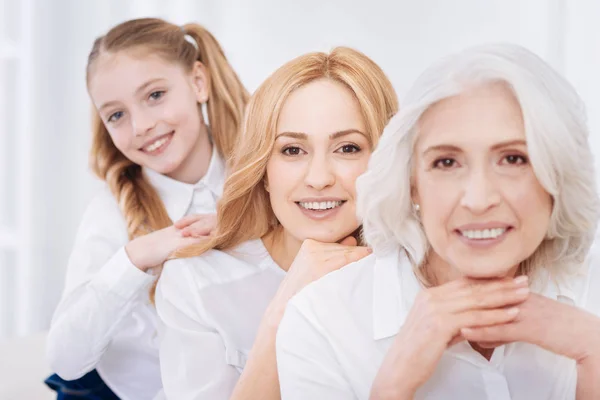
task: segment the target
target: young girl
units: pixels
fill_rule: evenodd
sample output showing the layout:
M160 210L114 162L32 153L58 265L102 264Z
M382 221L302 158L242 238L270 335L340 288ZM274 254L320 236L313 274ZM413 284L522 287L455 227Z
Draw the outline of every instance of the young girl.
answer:
M158 19L137 19L120 24L96 40L90 53L87 69L87 87L95 108L94 133L91 160L93 171L106 182L106 189L93 200L83 218L69 262L64 295L54 315L48 339L48 355L51 366L63 379L72 380L87 376L72 387L85 389L101 378L112 392L122 399L152 399L161 388L156 327L157 317L153 303L153 284L162 264L174 251L199 241L195 234L208 233L215 221L201 216L215 212L217 198L221 196L225 170L224 160L229 157L239 129L248 94L230 65L216 39L200 25L190 24L180 27ZM54 384L70 386L69 382L53 379Z
M171 399L279 399L279 388L275 356L275 332L287 300L308 283L329 271L368 254L367 248L356 246L359 224L355 216L355 180L366 168L371 153L385 124L397 109L397 99L391 84L381 69L365 55L349 48L337 48L329 54L315 53L304 55L283 66L262 84L249 103L242 137L234 153L231 174L225 184L223 199L219 204L217 227L213 237L205 243L178 253L191 258L174 260L167 263L157 290L157 310L166 327L160 351L161 366L165 394ZM324 259L327 264L320 269L315 269ZM314 240L329 243L316 246Z

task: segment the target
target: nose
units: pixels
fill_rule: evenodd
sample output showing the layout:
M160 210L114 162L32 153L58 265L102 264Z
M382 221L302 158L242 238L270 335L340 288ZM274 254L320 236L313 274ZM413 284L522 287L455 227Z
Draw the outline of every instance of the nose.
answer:
M479 215L498 205L501 201L501 197L495 180L493 174L485 168L479 168L469 173L464 183L464 189L463 196L461 200L461 205L469 210L474 214Z
M132 128L133 132L136 137L145 135L153 129L157 125L157 120L153 116L148 110L139 109L132 113L131 118L132 124Z
M331 161L327 155L313 155L308 163L305 178L305 184L317 190L322 190L334 184L336 180Z

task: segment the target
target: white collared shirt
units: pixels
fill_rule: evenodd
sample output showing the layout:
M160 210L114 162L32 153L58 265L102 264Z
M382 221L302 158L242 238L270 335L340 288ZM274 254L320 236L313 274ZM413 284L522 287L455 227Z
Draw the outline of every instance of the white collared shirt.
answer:
M76 379L95 369L111 389L123 400L134 400L152 399L161 388L157 335L157 317L155 309L149 299L149 289L155 277L136 268L129 259L124 249L129 240L125 222L117 203L106 186L93 200L87 209L79 228L68 264L65 287L62 298L53 317L47 343L47 355L51 368L64 379L71 380ZM215 149L206 174L198 183L192 185L176 181L149 169L144 169L145 176L157 191L165 206L170 219L175 221L188 214L214 213L216 209L216 199L221 196L225 175L225 164Z
M369 256L330 274L308 286L289 302L277 335L277 361L283 400L310 399L344 400L349 399L368 399L373 381L387 352L405 320L421 287L406 256L400 251L384 257ZM527 343L513 343L496 348L490 362L471 348L465 341L450 348L445 352L432 376L416 393L415 399L437 400L458 399L505 400L574 400L577 378L575 362ZM550 281L541 292L533 287L533 291L559 301L585 308L600 316L600 259L596 255L587 265L593 266L589 273L560 284Z
M158 313L165 328L161 333L160 360L164 390L167 398L177 400L224 400L229 398L245 365L246 360L252 346L262 317L286 274L272 259L259 238L242 244L233 249L224 251L211 250L198 257L168 261L165 265L156 292L156 304Z

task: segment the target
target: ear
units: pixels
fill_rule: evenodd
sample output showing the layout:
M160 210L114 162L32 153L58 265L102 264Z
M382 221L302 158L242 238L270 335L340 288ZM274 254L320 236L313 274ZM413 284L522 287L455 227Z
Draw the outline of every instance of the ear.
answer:
M269 187L267 178L266 175L263 179L263 184L265 189L268 194L269 192Z
M411 183L410 187L411 199L413 205L421 204L420 203L420 197L418 193L418 191L414 183Z
M200 62L196 61L192 69L192 84L198 103L202 104L207 102L209 98L209 93L210 83L208 74L205 66Z

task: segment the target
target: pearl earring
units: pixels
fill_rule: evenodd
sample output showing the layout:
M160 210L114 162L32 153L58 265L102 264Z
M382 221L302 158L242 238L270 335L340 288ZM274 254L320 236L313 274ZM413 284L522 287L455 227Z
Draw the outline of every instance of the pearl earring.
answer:
M201 103L201 112L206 126L209 127L210 127L210 122L208 114L207 103L206 101Z
M415 212L418 213L420 210L420 205L418 204L414 204L413 207Z

